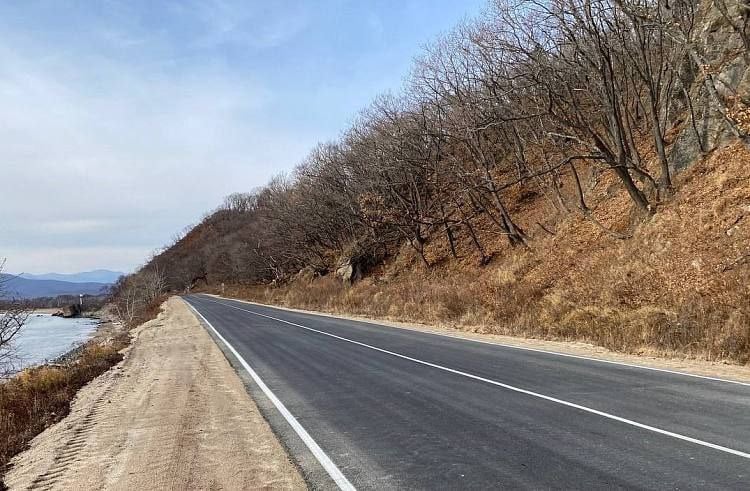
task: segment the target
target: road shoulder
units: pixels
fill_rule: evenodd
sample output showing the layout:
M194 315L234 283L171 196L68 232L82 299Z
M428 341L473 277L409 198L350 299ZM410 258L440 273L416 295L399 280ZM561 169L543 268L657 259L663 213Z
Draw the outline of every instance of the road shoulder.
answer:
M70 415L35 438L29 449L16 457L5 481L12 490L42 487L73 489L306 489L306 484L245 390L242 382L213 341L183 301L174 296L166 302L160 315L134 331L134 341L123 362L82 389L72 404Z

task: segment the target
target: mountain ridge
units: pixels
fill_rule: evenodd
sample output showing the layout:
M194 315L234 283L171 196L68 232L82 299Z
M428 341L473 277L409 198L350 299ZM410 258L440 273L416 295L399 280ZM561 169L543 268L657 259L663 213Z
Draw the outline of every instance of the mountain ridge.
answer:
M96 283L111 284L116 282L124 273L117 271L102 269L97 269L89 271L84 271L76 273L55 273L55 272L39 274L21 273L16 276L29 280L50 280L67 282L72 283Z
M106 290L109 284L96 282L70 282L55 280L29 279L19 276L7 274L0 274L0 282L2 282L5 295L5 299L29 299L45 297L53 297L63 295L100 295Z

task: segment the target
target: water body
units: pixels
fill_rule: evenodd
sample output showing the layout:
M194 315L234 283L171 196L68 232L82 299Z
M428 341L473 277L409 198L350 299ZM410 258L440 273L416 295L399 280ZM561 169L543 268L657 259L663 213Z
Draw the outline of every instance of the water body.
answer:
M98 325L98 321L94 319L82 318L67 319L53 316L49 314L32 314L20 332L14 339L20 358L21 368L39 364L55 359L89 338Z

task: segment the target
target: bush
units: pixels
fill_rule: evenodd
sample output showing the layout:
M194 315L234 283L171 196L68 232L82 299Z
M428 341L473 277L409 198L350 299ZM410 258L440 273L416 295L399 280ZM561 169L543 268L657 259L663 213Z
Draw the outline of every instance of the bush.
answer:
M93 341L86 344L74 360L58 366L41 366L25 370L15 377L0 385L0 477L4 472L10 459L16 454L23 450L30 440L49 426L60 420L69 412L70 403L79 389L123 359L120 350L127 345L128 339L127 335L122 335L111 343L103 344Z

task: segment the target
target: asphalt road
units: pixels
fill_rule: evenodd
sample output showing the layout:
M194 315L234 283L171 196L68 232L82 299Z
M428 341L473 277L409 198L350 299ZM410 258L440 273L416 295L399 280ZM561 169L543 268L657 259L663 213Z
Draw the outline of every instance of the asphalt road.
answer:
M301 313L201 295L184 297L200 313L206 326L246 381L277 434L290 450L313 487L372 489L473 489L506 488L561 489L750 489L750 385L507 347L348 320Z

